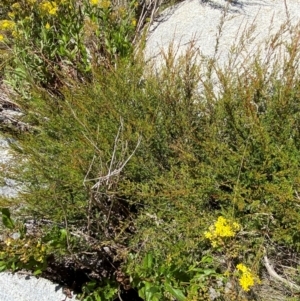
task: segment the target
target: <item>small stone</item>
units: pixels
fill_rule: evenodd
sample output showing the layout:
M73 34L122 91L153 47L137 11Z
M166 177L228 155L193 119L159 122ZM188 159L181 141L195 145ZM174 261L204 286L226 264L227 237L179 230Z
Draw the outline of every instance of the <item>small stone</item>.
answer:
M210 287L209 290L209 294L210 300L214 300L218 298L219 296L220 298L220 292L216 291L214 288Z

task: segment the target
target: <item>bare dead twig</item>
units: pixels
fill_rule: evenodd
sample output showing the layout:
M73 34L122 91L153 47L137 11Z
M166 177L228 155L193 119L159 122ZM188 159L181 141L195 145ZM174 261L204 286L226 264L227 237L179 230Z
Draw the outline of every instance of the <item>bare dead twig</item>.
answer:
M266 250L265 249L265 254L263 258L264 264L266 268L268 273L273 279L285 284L286 285L290 287L290 288L295 290L300 291L300 286L288 280L277 274L272 265L271 265L267 256Z
M120 161L120 162L115 163L116 154L118 147L118 143L120 140L119 135L120 137L120 134L123 129L123 122L121 119L121 124L115 139L113 152L111 158L109 169L107 174L98 178L92 180L97 180L97 183L93 185L92 189L99 189L99 188L105 181L107 186L109 186L111 182L111 178L115 176L120 174L120 173L124 168L133 156L135 153L141 142L141 136L139 137L136 145L134 150L133 151L124 162ZM127 145L126 144L124 151L123 149L123 153L127 150ZM114 170L113 168L114 164L115 166ZM117 166L121 166L118 169Z

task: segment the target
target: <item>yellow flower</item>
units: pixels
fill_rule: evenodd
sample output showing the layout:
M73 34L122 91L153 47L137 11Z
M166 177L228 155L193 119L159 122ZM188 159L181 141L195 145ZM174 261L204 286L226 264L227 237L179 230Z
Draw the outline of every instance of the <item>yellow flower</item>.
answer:
M14 19L15 15L15 12L9 12L8 14L9 18Z
M97 5L99 0L90 0L91 5L95 5L93 6Z
M136 19L134 17L131 22L132 26L134 26L135 27L137 23Z
M13 30L15 31L12 31L12 36L15 38L19 37L20 35L17 31Z
M210 240L213 247L215 247L219 244L222 243L222 239L228 237L234 237L237 231L239 231L240 227L239 223L233 222L233 223L225 219L224 217L220 216L217 220L214 225L209 226L209 231L206 231L204 234L205 237Z
M238 270L244 273L248 272L249 271L247 267L243 264L238 264L236 267Z
M204 234L205 238L210 239L212 239L213 236L211 232L206 231L205 233L204 231Z
M4 37L1 33L0 35L0 42L3 42L4 41Z
M239 264L235 267L243 274L240 277L239 281L240 285L245 292L249 291L251 287L255 285L255 283L259 284L260 283L260 279L247 267L243 264Z
M6 239L5 242L6 246L10 246L12 242L12 239L10 238Z
M15 22L14 22L10 20L1 20L0 23L0 29L5 30L10 30L14 29L15 25Z
M47 22L45 26L46 30L49 30L51 26L49 26L51 25Z
M244 291L249 291L250 289L254 284L254 279L252 274L250 273L243 273L241 277L240 278L239 282L241 286Z
M126 8L122 6L121 5L118 9L118 12L121 18L125 17L126 13Z
M215 233L217 236L224 237L231 237L235 235L233 228L231 226L225 218L221 217L220 216L215 224Z
M111 6L111 2L108 0L101 0L99 4L99 7L103 9L107 9Z
M12 9L16 11L21 9L21 7L19 3L17 2L15 3L11 6Z
M47 13L51 15L56 15L58 10L58 6L57 6L56 2L52 1L43 1L40 5L40 9L43 14L47 14Z

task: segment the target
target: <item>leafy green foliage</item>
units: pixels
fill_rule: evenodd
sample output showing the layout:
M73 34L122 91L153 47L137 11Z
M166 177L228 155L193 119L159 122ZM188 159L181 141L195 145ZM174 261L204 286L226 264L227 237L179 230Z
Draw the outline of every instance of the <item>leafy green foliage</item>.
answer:
M135 2L118 5L108 0L98 1L86 1L68 0L46 1L27 0L23 1L13 1L0 21L0 43L11 47L5 47L14 55L6 67L6 79L15 90L24 97L28 97L28 84L33 85L37 83L53 93L59 94L59 90L65 80L70 79L77 80L90 79L92 66L104 66L112 64L119 57L125 57L132 53L132 40L135 33L136 15Z
M299 222L300 218L299 175L300 127L299 120L300 81L295 69L295 56L292 52L282 69L253 60L246 71L238 74L230 70L221 70L216 66L193 63L194 54L192 50L175 63L174 56L168 57L157 74L148 70L138 59L131 56L130 38L135 28L129 24L131 16L115 10L109 2L103 2L100 8L91 2L84 2L86 10L75 5L59 24L50 16L34 15L35 21L42 26L27 40L34 50L42 40L42 52L31 52L34 58L21 53L16 70L26 84L27 73L38 69L37 77L46 83L48 75L56 74L54 69L44 70L45 62L61 63L66 59L70 65L81 72L94 72L90 81L72 82L60 87L60 97L54 96L32 81L30 93L17 102L25 114L23 119L31 129L18 135L19 145L14 146L19 158L12 176L25 184L18 201L26 206L20 212L39 220L49 220L36 237L25 233L18 240L11 240L11 233L1 244L1 269L29 268L39 273L46 267L48 256L75 258L74 265L90 269L91 275L99 275L83 286L83 300L112 300L123 287L135 287L144 300L208 300L208 291L214 290L222 300L242 300L249 297L238 285L237 265L259 277L262 267L260 263L264 248L278 244L299 253ZM85 35L92 27L92 39L101 41L93 56L100 52L110 62L103 67L89 65ZM235 231L211 244L218 237L217 232L211 232L215 239L209 240L205 235L220 216L227 220L236 221ZM16 225L7 209L2 209L2 222L11 231L15 231ZM202 75L213 69L220 83L216 86L211 78ZM87 13L90 19L90 24L82 24ZM51 32L45 27L49 21ZM134 11L134 2L128 6ZM74 17L78 22L70 25ZM227 281L231 286L231 292L226 285Z
M204 256L200 261L189 266L183 264L180 266L171 262L173 258L169 257L165 260L159 257L159 252L156 257L154 253L147 253L140 264L135 266L133 274L131 271L132 284L139 289L139 294L145 301L156 300L172 300L174 299L183 301L188 300L198 300L202 291L201 288L205 289L208 285L212 285L214 281L218 280L222 282L225 278L221 275L217 273L213 266L213 259L209 256ZM129 265L134 262L134 266L137 263L133 260ZM129 257L134 260L134 255ZM207 293L206 296L208 298Z
M96 281L89 281L83 288L83 292L80 298L85 301L96 301L113 300L113 299L116 295L118 291L116 287L116 283L107 281L103 282L105 283L100 283Z
M8 208L3 208L1 209L2 217L2 222L4 226L10 229L13 229L14 227L14 223L10 216L10 212Z

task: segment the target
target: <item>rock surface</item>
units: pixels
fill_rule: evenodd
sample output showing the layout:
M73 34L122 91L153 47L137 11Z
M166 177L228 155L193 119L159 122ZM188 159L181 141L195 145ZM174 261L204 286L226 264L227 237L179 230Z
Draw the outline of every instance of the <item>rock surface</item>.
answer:
M161 52L167 53L170 44L173 43L173 47L178 55L183 54L188 48L191 42L194 41L194 49L196 49L202 58L215 58L218 63L222 66L228 62L228 54L233 53L236 59L234 62L235 65L241 64L250 57L257 54L260 50L262 58L267 59L272 51L272 47L265 47L264 41L274 39L275 35L283 24L294 26L300 22L300 0L234 0L230 1L222 0L187 0L179 4L164 11L157 19L151 27L149 37L146 44L145 55L147 60L155 59L161 63ZM289 41L290 36L299 34L299 27L293 28L292 33L285 29L278 37L277 42L282 41ZM278 52L273 56L273 60L284 54L278 47ZM241 39L242 36L247 37L242 43Z
M16 197L18 193L18 185L15 180L10 179L5 176L6 172L6 170L10 164L12 164L13 160L13 156L11 152L10 145L13 141L9 138L6 138L0 135L0 189L0 196L11 198L9 197Z
M63 287L59 285L53 283L45 279L41 278L37 278L33 276L29 276L17 274L5 273L0 273L0 301L49 301L76 300L75 296L72 296L72 298L66 298L66 296L63 292Z

